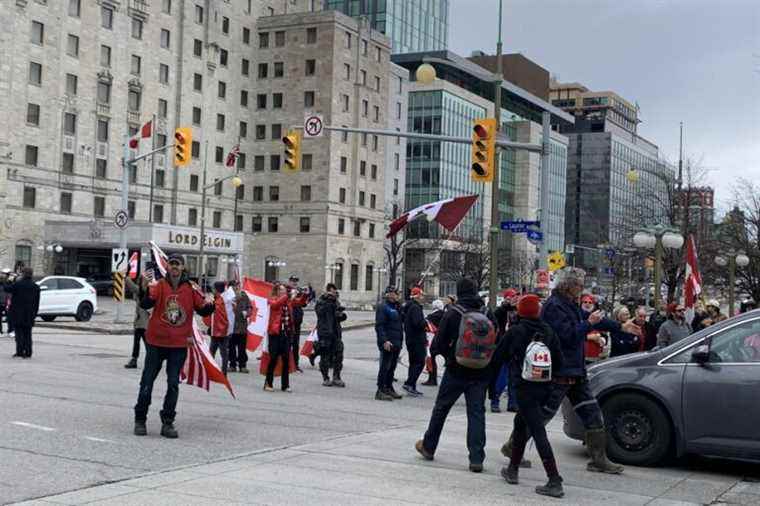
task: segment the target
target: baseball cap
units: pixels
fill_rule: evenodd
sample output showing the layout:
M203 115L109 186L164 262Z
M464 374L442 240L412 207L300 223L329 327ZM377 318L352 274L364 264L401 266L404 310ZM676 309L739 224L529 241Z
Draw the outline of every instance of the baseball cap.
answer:
M184 258L183 256L179 254L173 253L168 256L167 261L169 263L174 262L178 262L183 265L185 264Z
M411 296L415 296L424 295L424 293L422 289L418 287L413 287L411 290Z
M510 298L514 297L518 295L518 291L516 289L512 288L507 288L509 289L504 290L502 294L503 299L504 298Z
M391 285L385 288L384 294L387 295L391 293L398 293L398 291L395 286Z
M299 281L299 277L295 274L291 274L288 279L289 281L293 281L297 282Z

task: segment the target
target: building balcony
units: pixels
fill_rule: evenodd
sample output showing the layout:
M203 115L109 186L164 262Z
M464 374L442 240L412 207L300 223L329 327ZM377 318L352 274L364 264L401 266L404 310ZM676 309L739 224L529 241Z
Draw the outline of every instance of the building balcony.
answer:
M140 113L141 112L137 111L128 110L127 113L127 122L138 126L140 125Z
M144 20L148 18L148 13L149 5L147 1L143 0L130 0L128 8L129 15Z
M97 115L104 116L110 116L110 105L111 104L98 101L96 105L96 111Z

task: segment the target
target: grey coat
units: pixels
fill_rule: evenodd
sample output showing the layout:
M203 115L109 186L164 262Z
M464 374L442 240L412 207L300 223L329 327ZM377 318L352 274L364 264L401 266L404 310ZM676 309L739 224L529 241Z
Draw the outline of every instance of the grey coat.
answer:
M133 295L136 307L134 323L133 324L135 329L147 330L148 323L150 316L150 311L141 308L140 303L142 296L140 288L138 284L134 282L131 278L125 277L126 286Z
M669 319L661 325L657 335L657 346L661 348L677 342L687 337L693 333L691 327L687 322L678 323L673 319Z

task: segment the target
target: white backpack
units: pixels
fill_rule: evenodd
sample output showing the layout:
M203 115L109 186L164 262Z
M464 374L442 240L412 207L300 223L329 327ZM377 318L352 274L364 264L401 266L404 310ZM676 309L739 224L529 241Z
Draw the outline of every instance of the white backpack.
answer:
M531 382L550 382L552 379L552 363L550 351L546 344L539 340L539 336L537 336L527 346L521 375L523 380Z

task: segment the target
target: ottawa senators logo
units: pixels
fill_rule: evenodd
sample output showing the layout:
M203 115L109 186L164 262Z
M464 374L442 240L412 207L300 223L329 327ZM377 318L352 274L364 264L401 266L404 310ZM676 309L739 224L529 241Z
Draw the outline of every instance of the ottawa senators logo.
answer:
M161 318L163 322L176 327L182 326L185 322L187 318L187 315L183 308L179 305L176 295L171 295L167 300L165 308Z

